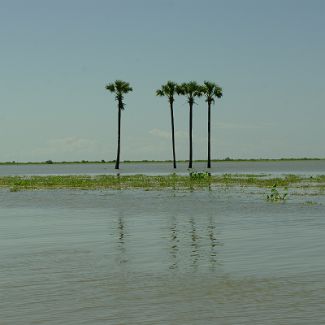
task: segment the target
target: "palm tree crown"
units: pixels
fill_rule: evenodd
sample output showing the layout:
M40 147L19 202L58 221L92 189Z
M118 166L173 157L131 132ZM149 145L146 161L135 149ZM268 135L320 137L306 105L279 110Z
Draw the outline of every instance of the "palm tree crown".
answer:
M118 108L122 110L126 109L125 108L125 105L123 101L124 97L123 95L129 92L133 91L133 90L129 83L121 80L117 80L113 83L107 84L105 88L112 93L115 93L116 95L115 100L118 101Z
M197 97L201 97L202 95L202 90L200 86L195 81L191 81L187 83L183 83L177 87L176 92L177 90L177 94L186 96L189 104L194 104L195 102L194 98Z
M174 82L170 81L169 80L166 84L161 86L161 89L159 89L156 91L156 95L161 97L166 96L171 104L172 103L174 102L174 95L177 94L177 89L178 85Z
M204 81L204 83L201 87L201 90L203 94L206 98L206 102L210 103L214 103L215 101L215 97L220 98L221 98L223 94L222 92L222 88L218 85L215 83L208 81Z

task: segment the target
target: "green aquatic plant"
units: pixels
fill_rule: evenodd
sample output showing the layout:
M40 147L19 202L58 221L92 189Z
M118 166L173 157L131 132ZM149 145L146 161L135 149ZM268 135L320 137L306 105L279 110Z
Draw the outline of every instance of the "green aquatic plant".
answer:
M304 204L305 205L311 206L316 205L318 205L318 203L314 201L305 201Z
M287 187L298 189L308 189L317 190L318 195L324 195L324 177L311 178L307 177L291 178L279 177L262 178L257 175L233 175L229 174L219 175L212 175L207 172L200 172L192 171L185 175L174 174L157 176L149 175L99 175L95 176L83 175L65 175L35 176L0 176L0 188L12 188L14 191L28 189L59 189L63 188L78 189L115 189L119 190L126 189L185 189L189 188L193 189L229 187L246 187L271 189L271 193L267 195L268 201L277 201L286 199L287 195ZM277 188L285 188L285 193L280 192Z
M202 179L206 179L210 177L211 175L210 173L206 172L190 172L189 175L191 179L197 179L195 180Z
M270 194L267 194L266 198L267 200L272 202L283 201L287 198L288 193L288 189L286 187L285 190L287 192L281 193L279 192L275 183L272 187L271 192Z

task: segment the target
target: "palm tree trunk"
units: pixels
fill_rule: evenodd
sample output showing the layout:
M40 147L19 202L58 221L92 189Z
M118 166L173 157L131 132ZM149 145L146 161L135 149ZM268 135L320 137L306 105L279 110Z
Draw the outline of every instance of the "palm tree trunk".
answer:
M174 126L174 119L173 108L173 104L174 103L170 102L171 119L172 136L172 141L173 157L173 167L176 168L176 158L175 147L175 143Z
M190 108L189 121L189 163L188 168L192 168L192 160L193 156L192 139L192 127L193 109L193 103L190 102L189 104Z
M211 104L212 103L208 102L208 157L207 168L211 168Z
M115 169L119 169L120 157L120 137L121 121L121 109L119 104L118 113L118 140L117 155L115 167Z

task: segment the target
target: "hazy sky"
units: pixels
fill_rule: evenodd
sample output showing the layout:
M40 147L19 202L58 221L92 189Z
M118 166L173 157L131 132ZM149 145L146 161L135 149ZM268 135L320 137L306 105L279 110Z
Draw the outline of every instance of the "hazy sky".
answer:
M77 0L0 0L0 30L1 54L0 67L0 161L82 160L114 159L116 154L117 110L113 95L105 91L105 84L118 79L129 80L135 91L126 97L126 108L122 117L122 159L172 159L168 100L155 97L155 90L168 80L179 82L194 80L201 82L209 80L219 83L224 88L224 97L214 104L212 118L212 150L214 158L237 157L325 157L325 0L319 0ZM188 159L188 106L184 97L177 97L175 103L176 148L178 159ZM204 100L199 100L194 109L194 159L206 159L207 108Z

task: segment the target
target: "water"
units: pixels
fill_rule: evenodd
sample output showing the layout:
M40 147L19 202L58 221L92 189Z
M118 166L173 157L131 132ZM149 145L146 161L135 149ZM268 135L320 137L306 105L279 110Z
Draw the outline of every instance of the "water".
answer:
M323 258L325 246L325 199L323 195L304 196L292 194L286 203L265 202L263 191L251 189L217 189L210 191L103 191L73 191L68 190L11 192L0 189L0 324L56 324L173 324L177 325L208 324L325 324L325 262ZM315 204L305 204L312 199Z
M169 174L174 172L181 173L187 173L187 163L178 163L178 168L174 170L171 163L121 163L119 172L114 169L114 164L103 163L93 164L54 164L32 165L0 165L0 176L17 175L43 175L84 174L95 175L102 174L113 174L117 173L126 174L137 174L158 175ZM256 162L252 161L234 162L212 162L212 168L208 171L214 174L234 173L243 174L247 173L254 174L259 174L263 173L272 174L301 174L308 175L325 174L325 160L307 160L303 161L264 161ZM193 165L195 171L207 171L206 163L195 162Z

